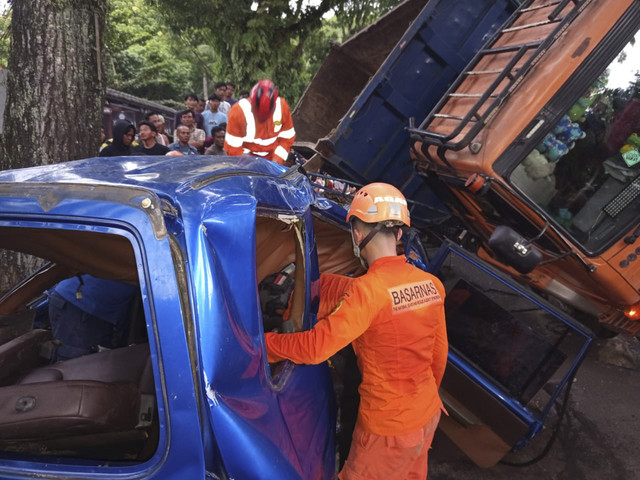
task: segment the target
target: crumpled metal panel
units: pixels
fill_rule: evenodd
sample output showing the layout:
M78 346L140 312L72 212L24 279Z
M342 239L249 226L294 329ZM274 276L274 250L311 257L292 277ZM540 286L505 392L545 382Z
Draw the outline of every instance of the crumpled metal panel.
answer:
M311 284L319 278L312 232L311 205L315 203L315 195L305 177L293 183L270 176L243 176L226 177L215 181L196 191L186 192L177 203L183 214L187 249L189 258L200 352L202 390L206 393L209 418L226 468L231 476L238 479L277 478L282 479L333 478L335 457L333 439L335 422L333 391L327 366L286 366L277 384L273 383L266 358L261 313L257 294L256 261L256 216L259 212L272 216L283 215L300 217L306 231L304 248L307 268L307 292L311 292ZM316 319L308 313L305 322L307 327ZM309 295L305 304L308 312L311 299Z

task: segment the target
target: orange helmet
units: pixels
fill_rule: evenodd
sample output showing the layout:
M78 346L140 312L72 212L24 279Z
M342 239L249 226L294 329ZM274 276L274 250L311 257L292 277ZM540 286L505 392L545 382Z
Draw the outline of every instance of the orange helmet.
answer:
M278 97L278 91L272 80L264 79L254 85L251 91L249 100L254 109L255 114L260 121L266 121L273 112L275 108L275 103Z
M406 200L403 194L394 186L384 183L372 183L361 188L355 195L347 215L347 221L351 221L352 217L357 217L364 222L369 223L382 223L386 226L394 226L403 225L410 226L410 218Z
M184 154L179 151L170 151L166 153L165 156L181 156Z

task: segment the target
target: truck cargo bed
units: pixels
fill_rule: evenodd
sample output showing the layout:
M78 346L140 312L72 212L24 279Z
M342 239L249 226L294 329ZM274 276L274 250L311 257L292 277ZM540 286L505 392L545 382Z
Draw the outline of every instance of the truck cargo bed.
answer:
M341 174L359 182L384 181L398 186L414 204L412 211L413 218L423 222L437 221L446 216L447 209L417 174L410 158L409 118L414 118L419 125L481 46L505 22L517 6L513 0L433 0L429 1L407 0L369 27L339 46L335 46L294 110L294 120L300 144L313 145L323 158Z

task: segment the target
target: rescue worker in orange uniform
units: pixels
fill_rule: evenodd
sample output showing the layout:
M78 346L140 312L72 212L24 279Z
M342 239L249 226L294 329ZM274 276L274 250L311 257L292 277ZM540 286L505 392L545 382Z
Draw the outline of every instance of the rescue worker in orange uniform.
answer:
M406 200L399 190L389 184L373 183L357 191L346 218L351 223L354 252L369 265L366 275L346 281L337 275L322 275L321 295L326 293L329 298L321 298L320 310L326 312L312 330L287 334L266 333L267 359L272 362L288 359L299 364L319 364L349 344L353 344L362 378L359 388L360 404L350 452L339 476L341 480L385 479L426 479L428 451L443 408L438 391L445 370L448 348L444 310L445 289L437 278L407 263L406 257L397 255L396 247L401 235L399 226L410 224ZM346 288L332 312L326 307L337 288Z
M281 165L285 163L295 139L295 132L289 106L285 99L279 96L277 88L270 80L264 79L255 84L248 99L241 99L229 110L225 139L224 149L230 156L253 155L268 159Z

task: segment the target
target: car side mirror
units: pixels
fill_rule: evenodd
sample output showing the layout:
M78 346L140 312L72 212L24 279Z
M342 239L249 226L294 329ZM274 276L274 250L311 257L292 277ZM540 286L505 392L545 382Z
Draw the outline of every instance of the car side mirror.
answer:
M532 245L533 240L528 240L509 227L505 226L498 226L491 235L488 241L490 247L497 255L502 262L512 267L522 274L527 274L536 268L542 262L542 253Z

